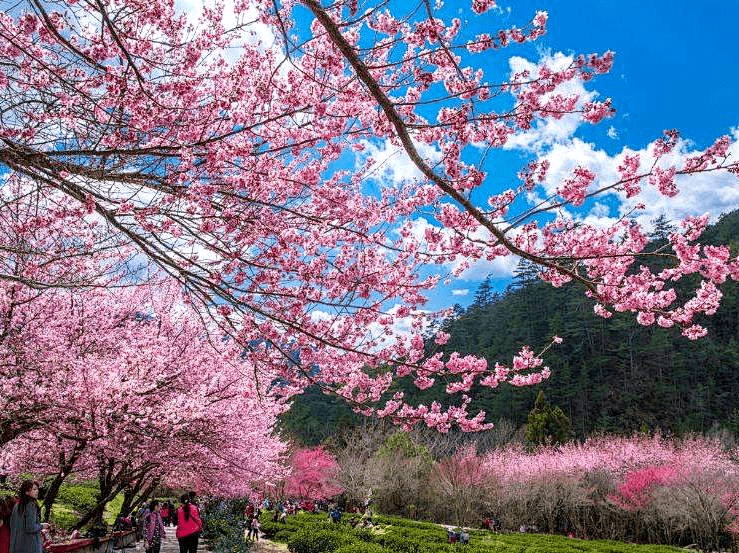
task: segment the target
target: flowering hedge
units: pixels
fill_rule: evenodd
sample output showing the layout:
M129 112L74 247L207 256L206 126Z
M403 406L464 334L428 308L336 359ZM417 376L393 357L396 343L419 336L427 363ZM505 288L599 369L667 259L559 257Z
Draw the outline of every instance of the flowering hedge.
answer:
M718 547L734 541L739 532L739 465L735 451L725 450L719 442L697 437L671 441L658 435L651 437L598 437L583 443L541 448L530 453L521 446L512 446L477 456L470 450L464 454L477 462L476 472L470 474L470 485L479 486L482 472L492 494L478 508L494 512L499 518L504 529L517 530L523 525L545 532L564 533L584 537L682 545L697 543L701 548Z

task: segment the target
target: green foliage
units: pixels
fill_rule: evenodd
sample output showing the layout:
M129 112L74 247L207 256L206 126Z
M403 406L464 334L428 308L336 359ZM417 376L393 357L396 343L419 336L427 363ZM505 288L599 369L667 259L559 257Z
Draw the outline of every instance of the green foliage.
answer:
M110 526L113 526L119 513L124 501L124 495L119 493L106 505L103 517L104 521Z
M273 537L274 541L285 543L287 543L292 536L295 532L289 529L280 529Z
M217 539L221 536L225 536L229 533L231 521L227 519L217 518L219 517L208 516L203 522L202 538L209 540Z
M82 516L89 512L96 505L98 500L99 488L96 481L88 482L64 482L61 486L52 508L50 522L55 528L66 531L74 526ZM118 495L106 508L104 518L105 524L113 525L123 500L123 495Z
M539 391L534 407L529 413L526 427L525 436L527 440L536 444L550 444L563 443L571 439L573 434L570 420L562 411L560 407L552 407L546 400L543 391Z
M428 530L440 531L439 525L430 522L413 520L396 516L378 514L373 517L373 519L377 524L390 525L395 527L423 529Z
M277 533L281 531L286 530L286 525L278 522L277 523L270 520L263 523L260 522L262 534L268 539L272 539Z
M399 553L424 553L431 550L431 543L423 540L409 539L406 535L406 537L392 533L385 533L387 534L378 535L376 542L391 551Z
M318 445L341 433L342 429L347 429L358 425L362 417L353 412L348 404L344 401L335 397L324 394L319 386L315 385L307 388L304 392L295 397L292 401L290 410L282 414L278 419L278 425L281 433L292 437L298 442L307 446L313 446Z
M275 540L284 541L284 535L291 534L287 542L291 553L314 553L325 552L348 553L566 553L576 552L589 553L679 553L680 549L668 546L638 545L606 540L577 540L558 535L520 534L495 534L485 530L470 530L470 545L448 544L446 529L436 524L380 515L375 516L377 524L373 529L353 529L345 524L328 523L324 515L298 515L287 518L288 522L275 535Z
M272 512L266 511L260 515L260 522L262 530L266 537L284 543L288 542L291 536L306 526L335 527L327 521L326 514L317 514L302 512L287 517L284 523L281 522L277 523L272 521Z
M69 506L62 504L58 501L53 504L50 520L51 525L56 529L66 531L70 529L78 522L80 518Z
M99 491L97 483L93 482L76 484L68 483L62 484L57 497L56 502L66 505L81 515L92 509L96 504Z
M208 511L207 516L203 516L203 530L200 536L209 541L209 549L215 553L247 553L252 548L252 542L244 540L244 529L242 523L242 516L234 502L221 502L214 508Z
M230 532L219 539L210 542L210 549L215 553L246 553L250 551L252 546L252 542L246 541L243 535L243 529L237 528L238 531Z
M310 526L302 529L293 535L288 542L288 549L293 553L321 553L333 551L344 545L351 543L351 538L347 536L345 532L324 527L316 526Z
M371 542L375 537L374 532L368 528L359 527L354 529L354 534L355 538L361 541L367 542Z
M391 553L391 550L385 548L378 544L374 543L357 542L345 545L336 550L336 553Z
M377 453L377 458L388 458L396 455L400 455L407 458L420 457L427 459L431 462L431 457L427 447L422 444L416 444L410 438L408 432L398 431L387 438L385 442L380 448Z

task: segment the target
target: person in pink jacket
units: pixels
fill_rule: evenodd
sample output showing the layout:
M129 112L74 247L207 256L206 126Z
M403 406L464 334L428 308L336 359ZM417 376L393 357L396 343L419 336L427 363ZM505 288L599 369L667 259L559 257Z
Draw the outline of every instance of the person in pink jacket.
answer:
M164 526L160 512L161 506L158 500L151 500L149 507L149 514L145 516L144 527L144 532L146 553L160 553L161 541L166 535Z
M177 523L176 536L179 543L180 553L197 553L199 535L203 526L197 506L191 503L188 494L183 494L180 499L181 504L177 511Z

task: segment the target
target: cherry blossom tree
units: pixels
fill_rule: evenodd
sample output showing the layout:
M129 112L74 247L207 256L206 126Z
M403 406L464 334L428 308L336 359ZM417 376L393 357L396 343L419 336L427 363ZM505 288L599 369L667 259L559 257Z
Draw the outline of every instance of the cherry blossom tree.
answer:
M335 458L321 447L296 450L292 455L289 463L291 471L285 483L284 492L287 496L315 500L324 500L332 498L340 494L342 489L337 482L339 466Z
M61 484L67 477L96 478L100 486L98 504L78 524L100 517L106 504L117 494L129 488L146 490L154 483L164 482L221 495L243 495L249 482L278 479L284 474L281 460L285 447L273 430L276 416L287 407L268 392L268 382L245 378L241 350L232 340L214 345L189 307L172 305L172 296L155 297L165 290L141 285L114 292L55 290L54 295L63 297L62 311L69 311L70 295L81 295L84 299L67 319L57 316L70 326L55 329L48 342L64 344L66 354L51 356L49 351L30 349L22 363L35 352L52 366L67 369L53 373L57 380L43 392L44 413L55 413L35 421L38 430L22 433L3 448L4 472L55 475L47 499L49 509ZM34 381L17 395L33 397ZM41 367L42 374L52 373L50 368ZM22 342L30 336L18 335Z
M27 248L14 260L7 261L17 278L0 280L0 293L4 299L0 352L2 381L2 468L4 474L27 472L53 477L45 503L47 517L59 487L67 477L96 478L100 485L98 505L79 523L101 516L105 506L117 493L129 490L142 496L156 483L164 481L223 495L241 495L249 482L283 477L282 456L286 447L274 431L275 418L288 407L274 394L273 381L255 374L238 343L219 332L210 332L190 305L182 302L180 286L161 278L143 283L125 279L111 269L108 252L98 250L67 262L63 254L56 258L50 249ZM41 218L28 216L29 205L19 201L13 228L3 227L7 244L31 244L21 232ZM72 252L64 240L71 228L31 228L35 233L63 246L60 251ZM75 273L58 272L56 266L77 268ZM35 213L45 213L44 208L34 204ZM111 258L121 262L119 250ZM251 446L261 444L257 452Z
M703 246L698 242L709 216L685 218L664 249L649 251L648 233L626 215L604 229L581 223L571 215L596 196L615 195L640 208L640 197L647 187L672 198L690 174L738 171L734 140L725 135L704 151L685 156L677 155L678 134L670 130L647 155L623 154L616 181L606 183L592 167L578 166L550 192L544 186L550 161L537 158L521 171L519 184L497 194L484 187L494 167L487 154L544 122L572 115L594 125L614 112L610 101L585 100L567 92L566 84L587 82L610 69L614 54L578 56L566 65L516 72L506 82L492 83L481 68L511 45L535 40L546 32L547 13L537 12L529 24L469 38L461 30L461 19L442 20L428 1L399 14L380 3L257 0L234 2L235 25L226 27L220 7L205 9L196 25L174 11L174 1L102 0L96 2L25 0L0 17L0 161L13 176L29 180L41 191L57 190L73 200L112 235L183 284L188 299L247 348L246 361L269 380L279 379L286 397L315 382L353 403L358 410L412 425L420 421L443 432L455 424L465 431L486 428L484 412L471 416L466 409L472 385L535 384L550 375L539 354L526 347L511 362L490 367L483 358L425 355L423 296L438 280L422 276L422 266L453 264L457 275L473 262L515 254L539 267L541 278L557 286L573 280L582 284L604 318L616 311L632 311L640 324L678 327L691 340L706 333L697 321L719 309L721 282L739 278L739 263L726 246ZM389 390L394 379L408 377L421 389L445 378L449 394L463 394L459 405L410 406ZM382 143L397 149L418 172L395 185L373 186L378 166L368 153ZM671 283L695 274L700 283L690 296L678 297ZM667 259L668 267L655 272L639 264L645 254ZM474 0L471 10L483 18L495 2ZM397 334L396 325L410 318L412 333ZM273 43L259 42L257 36L272 36Z
M450 457L434 464L430 486L435 500L442 508L438 510L449 522L459 525L470 525L479 523L481 514L494 511L500 492L498 483L490 471L488 466L478 456L473 445L460 450Z

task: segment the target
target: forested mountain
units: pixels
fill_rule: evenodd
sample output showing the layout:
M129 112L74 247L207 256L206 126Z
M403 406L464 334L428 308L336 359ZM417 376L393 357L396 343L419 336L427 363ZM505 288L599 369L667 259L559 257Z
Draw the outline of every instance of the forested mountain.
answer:
M736 283L728 282L722 287L724 300L718 313L699 322L708 328L709 335L695 342L682 337L679 330L639 326L631 314L616 314L609 320L593 314L593 302L584 296L582 288L575 284L557 288L542 282L525 265L521 265L512 283L504 293L494 292L487 280L477 290L474 302L467 309L457 308L454 316L444 322L442 328L452 336L444 350L485 356L490 363L508 362L524 343L535 349L547 344L553 335L560 335L565 341L548 351L544 361L553 370L550 379L537 387L521 388L502 386L496 389L473 388L471 411L486 409L489 420L508 419L517 426L523 425L539 391L543 390L549 403L561 408L570 419L576 436L581 438L598 431L624 433L647 428L677 433L706 431L717 425L739 431L739 291ZM297 400L295 408L283 418L283 425L301 439L313 443L332 433L331 424L351 424L352 418L345 408L322 394L310 394ZM739 240L739 212L732 212L704 232L707 243L731 244L734 254ZM422 392L410 387L405 390L411 402L448 401L443 390L444 383L440 383ZM667 234L670 226L662 219L656 226L653 238L656 247Z

